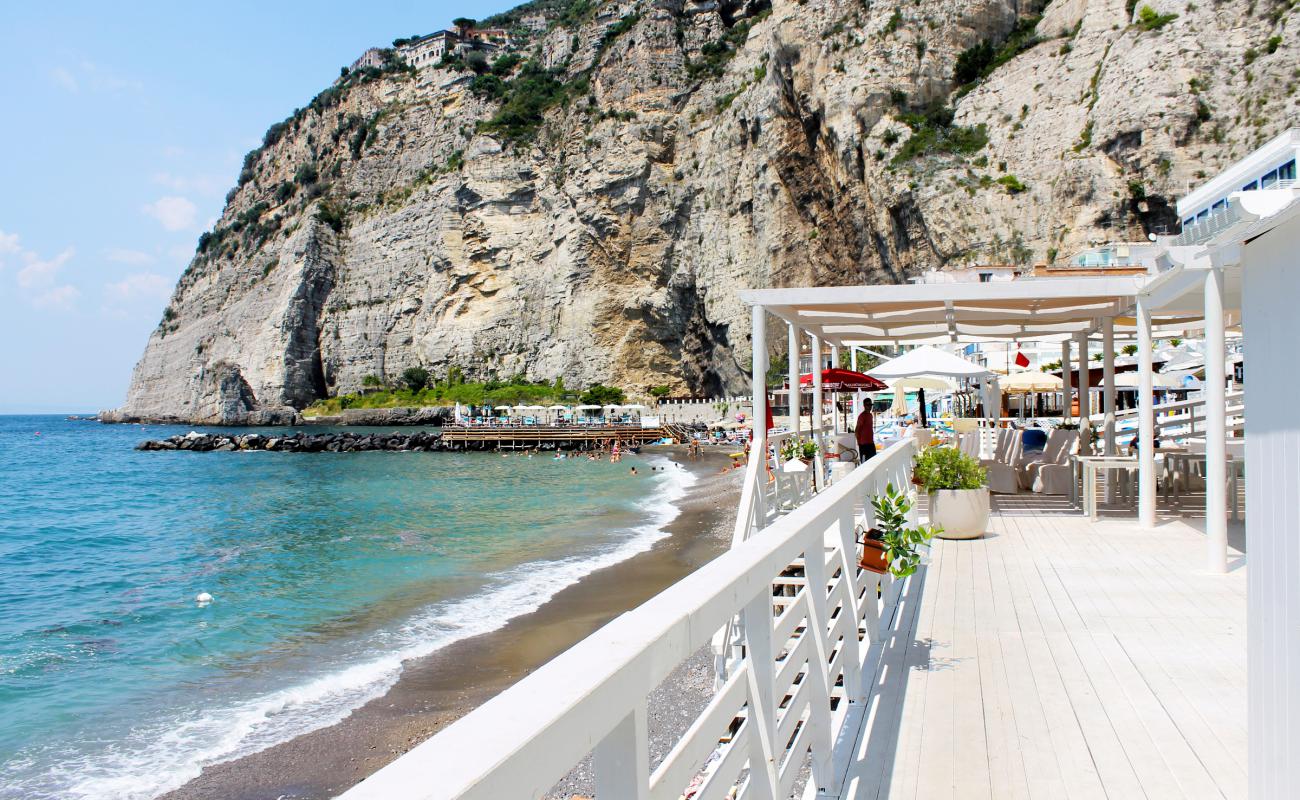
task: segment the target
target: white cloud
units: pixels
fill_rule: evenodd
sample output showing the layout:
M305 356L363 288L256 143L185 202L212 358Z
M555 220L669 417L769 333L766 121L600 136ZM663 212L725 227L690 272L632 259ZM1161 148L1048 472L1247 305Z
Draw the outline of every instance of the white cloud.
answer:
M163 276L155 273L137 273L126 276L123 280L105 285L104 292L106 300L112 303L124 303L142 299L165 299L169 296L171 288L171 282Z
M7 234L0 230L0 255L14 255L23 265L14 278L20 290L21 296L36 309L65 311L71 310L80 294L77 288L69 284L59 282L60 269L76 254L74 248L68 248L53 258L43 259L35 252L21 247L18 234Z
M52 259L40 259L35 252L25 251L22 255L26 265L17 274L17 282L21 288L30 290L45 289L52 286L56 280L58 272L67 261L76 253L72 248L68 248Z
M177 196L165 196L151 204L147 204L142 208L143 212L157 220L166 229L170 231L179 231L189 229L194 226L197 209L194 203L183 197Z
M226 183L225 179L210 175L179 175L163 171L155 173L152 177L153 182L178 192L197 192L203 194L217 194L221 192Z
M61 88L72 93L78 93L80 89L79 83L70 70L64 67L57 67L51 71L50 75L54 83Z
M35 308L43 310L68 311L72 310L80 296L79 290L73 286L64 284L33 296L30 301Z
M105 258L112 262L134 265L142 265L152 263L156 260L153 255L140 251L123 248L110 248L104 251Z

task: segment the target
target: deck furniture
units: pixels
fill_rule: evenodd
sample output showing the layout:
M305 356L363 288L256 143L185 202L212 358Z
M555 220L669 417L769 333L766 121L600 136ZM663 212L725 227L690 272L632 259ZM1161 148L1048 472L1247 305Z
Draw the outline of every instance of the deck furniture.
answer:
M1139 463L1136 456L1101 456L1075 455L1073 467L1080 476L1082 487L1082 504L1084 513L1092 520L1098 519L1097 500L1097 474L1103 470L1116 470L1124 473L1120 479L1121 495L1127 497L1130 493L1127 488L1129 473L1136 473Z
M1038 453L1022 455L1015 464L1020 488L1042 492L1035 487L1041 467L1048 465L1068 465L1070 455L1078 439L1076 432L1068 430L1056 429L1049 434L1043 450Z
M981 465L987 471L987 481L990 491L997 493L1014 494L1018 492L1018 483L1013 463L1019 455L1020 431L1010 428L1004 428L999 430L993 459L981 459Z

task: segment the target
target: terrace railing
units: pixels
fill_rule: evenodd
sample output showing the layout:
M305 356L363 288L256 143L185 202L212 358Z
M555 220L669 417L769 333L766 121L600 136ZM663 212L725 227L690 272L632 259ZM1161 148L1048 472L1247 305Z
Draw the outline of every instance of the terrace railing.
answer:
M346 800L457 798L489 800L542 797L589 753L593 755L596 795L604 800L676 800L693 784L700 800L726 797L735 786L740 798L787 798L807 759L811 764L811 781L825 798L839 795L881 653L882 628L889 629L902 584L859 569L856 530L869 521L869 497L909 483L914 444L901 441L638 608L629 611L343 795ZM648 733L648 697L677 666L707 645L714 633L738 615L744 650L715 694L664 758L652 765Z

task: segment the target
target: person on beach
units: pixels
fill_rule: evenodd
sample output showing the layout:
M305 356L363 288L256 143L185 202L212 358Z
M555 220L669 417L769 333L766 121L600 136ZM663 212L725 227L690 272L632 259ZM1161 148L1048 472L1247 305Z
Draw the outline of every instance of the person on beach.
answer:
M855 436L858 447L859 458L861 464L876 455L876 447L874 441L874 418L869 405L864 404L863 409L857 418L855 425Z

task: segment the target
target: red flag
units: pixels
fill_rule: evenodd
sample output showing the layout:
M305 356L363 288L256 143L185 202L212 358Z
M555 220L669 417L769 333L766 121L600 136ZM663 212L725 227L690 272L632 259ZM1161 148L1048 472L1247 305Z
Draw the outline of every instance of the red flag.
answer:
M1030 361L1026 355L1021 352L1018 345L1017 354L1015 361L1016 365L1022 368L1026 368L1030 366Z

